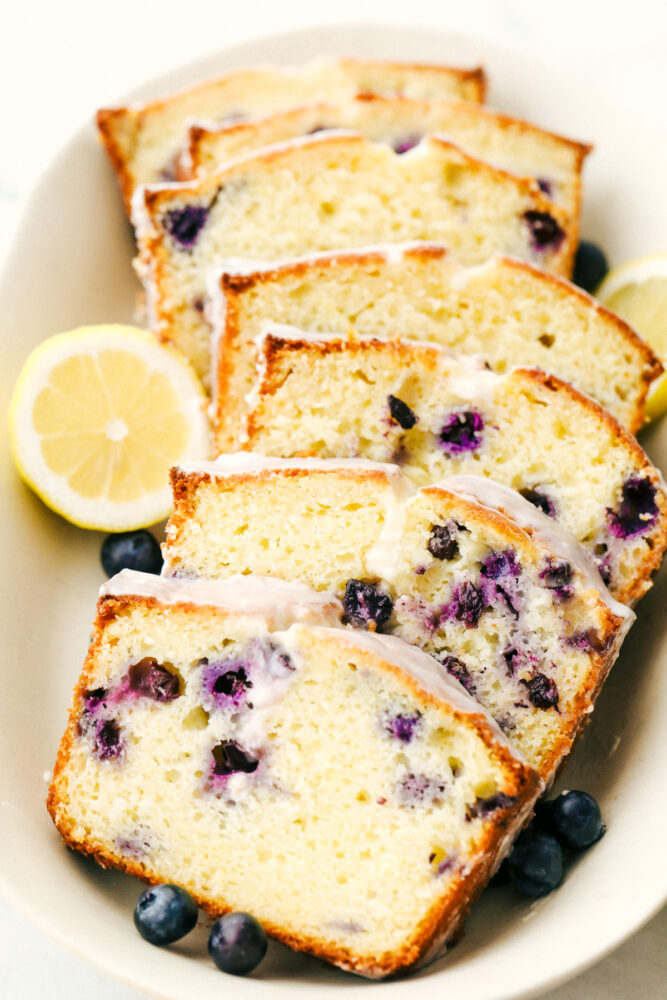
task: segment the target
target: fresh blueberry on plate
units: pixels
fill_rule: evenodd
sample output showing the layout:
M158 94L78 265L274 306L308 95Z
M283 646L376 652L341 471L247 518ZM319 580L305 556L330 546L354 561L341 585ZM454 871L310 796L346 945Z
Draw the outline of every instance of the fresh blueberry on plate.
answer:
M267 946L267 936L262 926L252 915L242 912L232 912L216 919L211 929L208 945L208 951L215 964L221 971L235 975L246 975L256 968L266 954Z
M572 790L561 794L552 802L550 820L554 834L562 845L574 849L586 848L599 840L605 831L598 803L590 794L579 790Z
M179 886L166 883L150 887L139 898L134 911L134 923L141 936L154 945L161 946L170 944L180 939L190 932L197 923L198 909L196 902L188 892Z
M593 293L609 271L609 266L604 252L593 242L582 240L579 244L575 257L573 275L572 279L574 283L588 292Z
M101 552L101 561L105 572L110 577L126 568L143 572L157 574L161 572L163 562L160 546L152 534L145 529L123 532L109 535L103 542Z
M519 837L508 860L508 869L512 882L525 895L536 898L548 894L560 884L563 876L563 859L561 847L555 838L541 830L529 829Z

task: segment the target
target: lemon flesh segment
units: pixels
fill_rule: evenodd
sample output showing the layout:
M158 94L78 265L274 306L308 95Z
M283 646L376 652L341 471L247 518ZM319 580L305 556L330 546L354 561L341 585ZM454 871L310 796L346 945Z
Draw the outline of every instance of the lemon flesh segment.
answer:
M18 381L9 417L15 461L22 476L51 508L80 526L112 531L145 526L166 517L170 509L169 468L180 461L209 457L209 432L204 410L205 394L190 365L173 350L159 345L150 333L135 328L110 326L85 328L49 339L30 356Z

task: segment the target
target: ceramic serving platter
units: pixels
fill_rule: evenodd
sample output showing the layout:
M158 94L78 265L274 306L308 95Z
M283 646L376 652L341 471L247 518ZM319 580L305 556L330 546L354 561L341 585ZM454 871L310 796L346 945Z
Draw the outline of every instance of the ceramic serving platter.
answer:
M560 890L535 903L521 899L509 888L489 890L473 910L464 939L447 957L408 980L372 985L274 944L256 975L232 981L235 1000L380 996L394 1000L459 996L471 1000L506 1000L534 995L567 979L602 957L653 915L667 897L667 875L660 840L667 703L667 634L663 626L667 576L660 573L601 696L593 719L561 778L560 787L583 787L599 798L609 830L601 842L572 865ZM84 656L102 572L99 562L100 534L75 529L45 508L21 483L4 448L0 481L4 533L2 573L3 656L0 705L0 890L30 919L80 956L138 989L169 1000L216 1000L231 986L206 957L204 926L182 944L158 951L141 940L132 926L132 912L140 884L117 873L104 871L64 849L45 810L46 777L53 764L71 693ZM655 207L664 203L667 144L636 117L621 113L575 82L520 56L478 40L419 29L357 26L302 31L238 46L149 82L129 97L150 97L230 68L264 61L301 62L320 52L486 66L490 80L489 104L597 146L586 167L583 235L602 244L613 263L660 249L664 222ZM87 323L133 320L138 286L130 265L134 246L110 167L96 137L91 118L64 146L32 193L0 284L1 390L5 410L14 381L30 349L48 336ZM642 442L657 465L667 468L666 420L643 433Z

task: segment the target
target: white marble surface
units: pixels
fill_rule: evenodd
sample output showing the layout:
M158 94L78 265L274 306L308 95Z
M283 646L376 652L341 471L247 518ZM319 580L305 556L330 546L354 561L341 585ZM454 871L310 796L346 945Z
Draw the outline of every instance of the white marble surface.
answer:
M23 0L3 9L3 29L0 33L0 132L4 138L0 169L0 260L9 249L21 201L68 134L99 107L147 78L198 56L257 35L312 25L381 21L400 24L427 25L468 33L511 47L563 70L603 92L617 103L636 108L664 130L667 75L667 13L661 0L605 0L604 4L581 0L414 0L398 3L387 0L338 0L334 8L318 7L311 2L251 0L233 4L215 0L191 0L187 6L168 0L119 0L102 4L93 0ZM0 899L0 954L3 976L1 995L9 1000L57 1000L93 996L101 1000L139 1000L139 994L102 975L43 936ZM545 996L545 1000L625 1000L633 995L644 1000L661 1000L665 995L667 910L663 912L619 949L575 980ZM609 879L629 877L626 872L609 872ZM231 981L221 979L221 994Z

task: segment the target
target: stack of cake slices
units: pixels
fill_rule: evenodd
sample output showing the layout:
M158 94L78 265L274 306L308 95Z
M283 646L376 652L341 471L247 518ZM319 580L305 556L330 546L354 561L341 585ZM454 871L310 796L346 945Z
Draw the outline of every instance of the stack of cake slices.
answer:
M579 236L582 166L590 147L482 107L486 82L482 70L342 59L317 59L299 68L240 69L162 101L99 112L98 123L135 228L150 327L188 356L210 389L216 460L172 470L174 512L167 527L161 578L125 571L102 588L94 633L57 760L47 804L68 845L149 881L174 881L188 888L211 916L236 908L254 912L273 937L374 979L407 971L438 957L461 933L464 917L579 738L629 627L667 547L667 493L661 477L632 435L643 425L646 394L663 367L636 332L568 281Z

